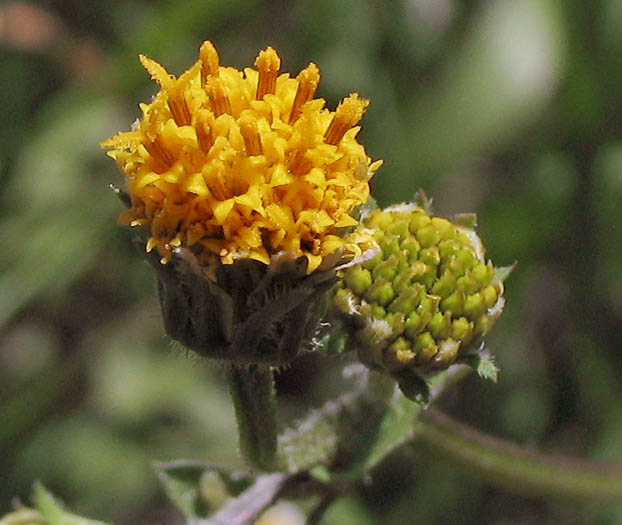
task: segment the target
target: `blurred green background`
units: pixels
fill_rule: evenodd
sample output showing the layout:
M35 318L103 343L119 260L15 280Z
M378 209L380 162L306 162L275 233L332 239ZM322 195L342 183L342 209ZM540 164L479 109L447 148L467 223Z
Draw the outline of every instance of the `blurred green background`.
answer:
M138 115L137 102L149 99L156 89L135 58L141 51L178 74L192 63L204 38L215 42L224 65L251 66L258 50L272 44L280 53L284 70L296 73L311 60L319 65L324 76L318 92L332 106L353 90L372 100L360 137L372 157L386 159L373 181L373 192L383 205L408 199L420 187L433 197L437 213L477 212L489 255L499 265L520 261L507 286L507 310L489 340L502 370L497 386L472 377L452 390L440 403L444 410L486 432L556 454L622 460L622 206L622 2L618 0L425 0L177 1L11 0L0 3L0 105L4 115L0 138L0 516L17 496L26 502L32 480L40 479L77 512L123 524L178 523L180 519L159 490L149 461L184 457L243 467L236 455L234 420L220 367L188 356L164 337L150 269L133 250L128 235L115 224L122 207L106 185L122 181L115 164L99 149L98 141L126 128ZM328 512L324 523L622 523L622 505L558 501L516 495L472 479L449 465L413 448L398 452ZM277 378L283 413L299 416L340 387L338 364L307 354Z

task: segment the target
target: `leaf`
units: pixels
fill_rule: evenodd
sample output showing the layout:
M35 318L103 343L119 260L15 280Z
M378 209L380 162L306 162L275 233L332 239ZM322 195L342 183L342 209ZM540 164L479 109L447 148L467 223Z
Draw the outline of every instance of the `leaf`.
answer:
M186 460L177 460L172 462L154 463L158 478L171 502L178 508L185 518L191 522L205 518L217 511L228 499L239 495L251 485L251 480L248 476L230 471L226 469L196 461Z
M322 483L355 481L360 478L398 447L410 440L419 415L424 408L423 404L413 402L396 390L393 378L379 374L370 374L370 380L357 392L344 396L340 400L329 402L319 409L314 411L279 437L280 451L287 461L290 472L310 471L315 480ZM443 390L463 376L470 368L457 366L438 374L429 381L429 402L433 401Z
M356 479L361 477L368 471L377 465L389 454L412 438L415 425L418 417L425 409L425 405L420 402L415 403L400 393L395 392L382 416L381 420L374 432L370 433L371 440L367 449L361 449L358 460L350 466L346 474L331 474L331 480L344 479ZM463 376L465 367L453 367L448 370L438 374L429 381L426 386L428 393L427 402L431 402L445 389Z
M378 208L378 204L376 200L371 196L369 196L367 201L363 204L358 206L353 210L352 215L356 220L362 221L366 219L372 211Z
M338 469L331 471L329 466L321 465L312 470L312 474L319 482L340 481L346 482L358 479L379 463L390 453L409 439L415 420L424 405L414 403L399 392L392 386L388 400L380 398L376 401L362 398L355 401L356 410L352 406L341 413L334 428L337 435L336 444L338 448L337 459ZM393 380L386 378L393 384Z
M430 391L426 382L416 374L412 374L407 377L401 377L397 379L397 385L404 396L409 399L414 403L418 403L425 406L427 405L430 397Z
M494 272L494 278L498 279L499 281L504 282L509 276L517 265L517 262L512 263L514 264L508 266L502 267L495 267Z
M87 519L67 512L63 507L45 487L41 483L37 482L33 485L33 494L32 498L35 506L43 518L46 525L108 525L104 522Z
M419 189L415 194L413 198L413 203L423 209L428 215L432 215L433 213L432 198L429 198L423 189Z
M33 509L23 507L11 513L0 517L0 525L48 525L48 523L42 515L37 511Z
M465 355L460 361L470 367L477 372L480 377L493 381L495 383L497 382L499 369L496 365L493 354L492 355L482 347L482 348L475 353Z
M423 408L423 404L412 403L411 400L401 395L396 395L384 414L377 432L374 437L374 440L369 449L360 462L351 471L352 474L362 475L362 474L375 466L386 457L389 453L409 439L416 416Z
M452 217L454 223L459 225L470 229L474 229L477 225L477 215L474 213L460 213L462 214L457 214Z
M321 351L330 356L341 355L346 353L351 345L347 345L347 341L348 337L346 332L339 328L335 328L331 333L320 340L316 346L317 350Z
M239 496L230 500L213 516L209 519L200 521L195 525L243 525L254 522L267 508L275 502L291 477L290 475L281 473L276 473L258 476L255 483Z
M379 420L374 417L368 417L368 428L356 428L356 435L342 436L341 440L350 440L350 461L346 468L338 471L330 470L328 466L320 465L311 470L312 477L321 483L342 482L350 482L361 478L364 474L382 461L387 455L410 439L416 418L419 413L423 408L422 404L414 403L397 391Z
M0 237L11 244L11 249L0 252L0 325L5 323L31 300L43 293L65 293L70 284L81 276L101 255L103 247L115 230L119 204L104 193L105 175L92 169L102 154L93 146L110 128L114 128L118 119L118 111L113 101L106 98L78 103L72 100L69 112L62 104L47 114L48 124L32 137L18 159L13 177L2 193L11 199L1 204L14 212L0 219Z

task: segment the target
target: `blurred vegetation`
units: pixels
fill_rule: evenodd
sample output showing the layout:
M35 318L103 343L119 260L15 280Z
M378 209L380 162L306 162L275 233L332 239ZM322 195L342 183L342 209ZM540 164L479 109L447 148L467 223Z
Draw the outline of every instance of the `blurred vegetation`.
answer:
M353 90L372 100L360 137L372 157L386 160L373 182L374 193L383 205L408 199L420 186L434 198L437 213L477 212L489 255L500 265L520 261L508 284L506 312L489 340L503 373L497 386L472 378L454 388L440 403L444 410L484 431L544 450L579 457L622 460L622 272L622 74L622 3L618 0L560 2L556 0L420 0L180 1L10 0L0 4L0 103L5 115L0 132L0 466L0 515L9 510L14 497L26 498L34 479L40 479L78 513L122 523L174 523L180 519L159 490L149 461L188 457L241 468L236 450L233 412L219 366L196 361L165 340L150 272L116 222L121 206L106 185L122 181L117 169L98 147L99 141L128 126L138 115L137 101L147 100L156 89L135 58L139 52L152 56L177 74L194 61L199 44L207 38L217 45L224 65L251 65L258 50L272 44L280 52L286 71L296 72L313 60L324 74L319 91L331 107ZM621 523L622 506L522 497L474 480L422 451L410 448L392 456L365 483L329 509L325 523ZM340 387L336 365L307 354L278 376L279 398L286 414L298 415Z

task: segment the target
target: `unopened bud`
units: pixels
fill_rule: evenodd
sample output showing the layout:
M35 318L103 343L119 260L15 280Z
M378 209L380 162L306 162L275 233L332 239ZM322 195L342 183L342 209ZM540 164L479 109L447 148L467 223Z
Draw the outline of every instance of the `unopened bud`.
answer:
M380 253L368 261L340 271L340 279L333 303L339 312L346 331L354 335L360 359L371 368L388 372L397 379L403 391L412 391L412 385L404 378L416 378L420 382L434 372L445 369L471 352L491 328L501 312L504 304L502 280L496 276L492 263L484 258L484 248L477 234L469 227L438 217L433 217L421 207L410 203L371 211L363 225L372 231L380 249Z

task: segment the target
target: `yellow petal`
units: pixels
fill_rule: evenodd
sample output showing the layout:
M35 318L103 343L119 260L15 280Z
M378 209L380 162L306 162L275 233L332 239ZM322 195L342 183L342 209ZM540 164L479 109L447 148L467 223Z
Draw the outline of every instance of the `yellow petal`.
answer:
M277 227L279 229L290 231L293 229L294 223L290 208L286 208L276 204L272 204L266 207L266 213L269 218Z
M326 180L325 171L319 168L313 168L308 174L304 176L304 180L321 188L324 188L326 185Z
M307 273L311 273L317 269L320 265L322 262L323 258L322 256L309 254L308 253L304 255L308 260L308 262Z
M328 255L333 253L339 249L344 245L344 239L332 235L330 235L325 237L321 247L323 255Z
M260 192L259 187L255 185L250 187L246 193L238 196L234 198L237 203L248 206L253 210L257 212L261 215L265 215L262 199Z
M202 173L197 173L192 175L187 178L182 186L184 190L195 194L200 196L204 196L208 194L208 189L205 183Z
M141 143L143 138L141 133L137 131L130 131L128 132L121 132L107 139L100 142L100 146L104 148L110 148L123 149L136 148Z
M335 227L339 228L346 227L356 226L360 223L358 221L349 215L343 215L335 225Z
M232 210L235 203L235 199L234 198L223 201L213 201L212 206L212 210L218 224L225 224L227 218Z
M158 244L158 239L157 239L154 237L150 237L146 245L146 252L151 252L155 246L156 247Z
M162 65L144 55L139 54L139 59L141 63L150 75L153 80L155 81L161 86L165 88L171 85L172 79L170 75Z
M255 260L256 260L265 264L268 265L270 264L270 257L265 249L261 249L259 250L255 250L249 253L249 258Z
M284 165L278 163L274 168L270 176L270 186L275 187L285 185L292 183L294 179L291 174L288 174L286 169Z
M160 175L154 172L147 172L142 175L137 182L137 189L139 189L160 179Z

